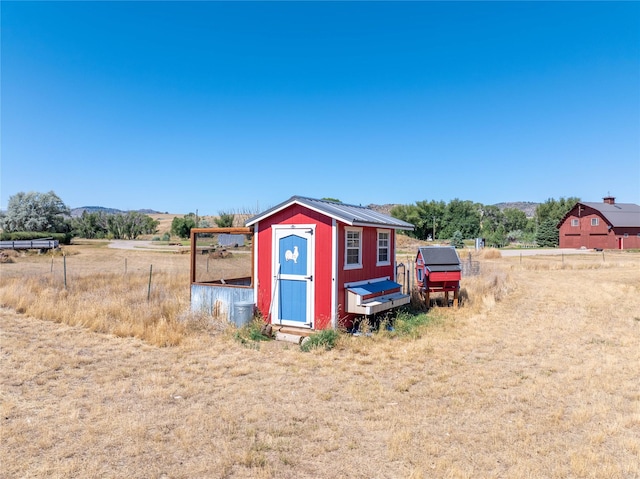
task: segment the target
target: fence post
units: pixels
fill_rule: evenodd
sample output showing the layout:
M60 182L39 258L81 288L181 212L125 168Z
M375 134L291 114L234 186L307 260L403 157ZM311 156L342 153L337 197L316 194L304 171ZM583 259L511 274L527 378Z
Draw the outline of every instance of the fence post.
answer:
M67 288L67 276L66 271L67 273L66 264L66 255L63 254L63 271L64 281L64 285L65 291Z
M148 290L147 301L151 300L150 299L151 280L152 278L152 263L150 266L149 280L148 285Z

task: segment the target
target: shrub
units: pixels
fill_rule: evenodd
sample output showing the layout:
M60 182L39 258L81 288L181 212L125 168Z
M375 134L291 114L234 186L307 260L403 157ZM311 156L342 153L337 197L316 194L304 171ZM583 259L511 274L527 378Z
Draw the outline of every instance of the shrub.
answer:
M434 316L423 313L417 314L406 311L398 313L393 322L393 330L392 334L396 336L402 336L416 339L422 336L422 330L424 326L434 322Z
M308 352L314 349L321 349L330 350L334 348L339 337L338 331L331 329L327 329L311 335L303 341L300 347L303 352Z

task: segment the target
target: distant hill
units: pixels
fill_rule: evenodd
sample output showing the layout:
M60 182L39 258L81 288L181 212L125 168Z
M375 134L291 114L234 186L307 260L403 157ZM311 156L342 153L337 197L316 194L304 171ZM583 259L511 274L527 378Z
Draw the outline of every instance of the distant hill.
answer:
M86 211L87 213L102 212L106 214L113 214L126 213L127 211L112 208L108 208L99 206L84 206L80 207L71 209L70 214L71 217L80 217ZM145 214L157 214L162 213L157 211L149 209L139 209L134 211Z

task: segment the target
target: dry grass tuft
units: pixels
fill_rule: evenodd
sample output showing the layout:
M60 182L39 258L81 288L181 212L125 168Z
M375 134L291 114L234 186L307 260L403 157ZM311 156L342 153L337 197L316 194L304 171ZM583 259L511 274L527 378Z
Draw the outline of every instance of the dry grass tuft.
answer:
M494 248L484 248L478 253L478 257L481 259L494 259L501 258L502 256L501 252L498 250Z

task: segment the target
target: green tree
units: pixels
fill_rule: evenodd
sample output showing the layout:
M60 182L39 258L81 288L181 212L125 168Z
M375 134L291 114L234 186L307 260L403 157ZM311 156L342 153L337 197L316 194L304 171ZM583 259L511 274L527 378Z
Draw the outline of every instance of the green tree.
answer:
M507 242L507 236L504 228L501 224L496 230L491 232L485 236L484 235L485 241L485 245L489 247L502 248Z
M235 216L234 214L225 212L219 212L219 217L214 219L214 220L217 226L222 228L225 227L233 227Z
M437 236L440 237L440 228L445 214L446 206L444 202L428 201L419 201L412 205L398 205L391 209L391 215L397 218L415 225L414 231L407 234L418 239L424 240L430 237L435 240Z
M464 238L473 238L478 237L480 230L481 215L479 206L470 201L464 200L454 199L447 205L443 221L443 228L440 237L451 238L456 231L460 231Z
M2 228L8 232L24 231L37 232L66 233L71 229L66 218L71 211L52 190L47 193L31 192L26 193L20 192L10 197L8 203L6 212L0 221Z
M526 228L528 220L524 211L514 208L507 208L503 210L504 218L504 226L506 231L510 231L523 230Z
M92 212L88 212L85 210L80 217L73 218L71 222L72 230L74 235L79 237L91 239L96 238L105 238L108 232L108 228L107 215L100 211Z
M486 206L482 205L477 205L481 215L480 228L480 235L486 238L490 234L498 230L498 228L504 225L505 217L502 211L497 206L491 205Z
M538 205L534 216L536 224L540 225L549 220L554 221L556 226L561 220L572 208L581 199L574 197L569 198L561 198L558 200L551 198L544 203Z
M190 237L190 233L191 229L195 227L195 217L191 215L187 215L182 218L175 217L172 222L171 229L171 233L181 238L186 238Z

